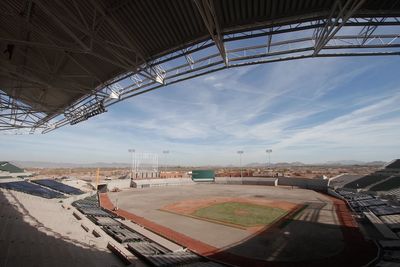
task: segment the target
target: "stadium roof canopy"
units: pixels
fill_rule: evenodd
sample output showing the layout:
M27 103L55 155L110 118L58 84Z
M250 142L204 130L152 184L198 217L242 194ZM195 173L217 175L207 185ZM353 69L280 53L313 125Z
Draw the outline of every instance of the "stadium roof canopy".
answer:
M184 0L114 0L90 0L86 1L70 0L1 0L0 5L0 49L0 130L6 131L18 129L32 133L36 130L47 132L67 124L75 124L106 111L108 106L133 96L190 78L226 68L310 57L394 55L400 55L400 1L396 0Z

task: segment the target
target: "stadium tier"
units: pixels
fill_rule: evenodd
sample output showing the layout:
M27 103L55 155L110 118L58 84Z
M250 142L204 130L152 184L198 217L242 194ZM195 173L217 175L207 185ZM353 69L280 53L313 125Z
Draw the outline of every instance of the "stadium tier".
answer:
M340 188L349 183L362 177L363 176L357 175L349 175L345 174L338 177L336 177L330 181L330 186L336 188Z
M25 193L50 199L53 198L60 198L64 196L62 194L40 186L29 182L24 181L20 181L18 182L17 182L0 183L0 187L6 189L8 189L18 191Z
M140 233L128 227L121 222L115 219L115 216L105 217L97 216L93 216L94 211L100 211L104 212L99 204L98 195L94 195L74 202L72 204L87 216L91 220L99 226L100 226L102 230L134 254L153 266L186 266L186 264L195 264L193 266L211 266L216 267L223 266L219 264L200 257L188 250L179 249L178 251L174 251L157 243Z
M392 190L398 188L400 188L400 176L394 176L385 181L374 186L370 188L370 191L385 191Z
M400 169L400 159L397 159L395 160L389 164L384 168L388 169Z
M368 175L353 181L345 185L344 188L356 189L360 188L364 188L368 186L378 182L389 177L388 175Z
M383 205L379 206L373 206L369 207L369 211L370 209L374 214L378 216L389 215L400 214L400 207L395 207L386 205Z
M56 181L54 180L46 179L43 179L39 180L31 181L38 184L49 188L60 192L72 195L79 195L85 193L80 190L75 188Z

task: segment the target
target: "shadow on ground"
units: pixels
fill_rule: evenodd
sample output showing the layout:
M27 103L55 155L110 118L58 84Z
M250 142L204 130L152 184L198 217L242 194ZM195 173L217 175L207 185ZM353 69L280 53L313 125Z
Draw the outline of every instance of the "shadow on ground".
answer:
M322 208L326 205L322 203L305 203L313 206L299 216L285 221L278 222L271 227L257 233L249 238L229 247L207 255L209 258L234 265L239 266L267 266L275 267L300 266L309 267L364 266L375 258L377 254L377 249L373 242L365 240L363 236L356 225L343 201L332 198L335 208L331 210L336 214L339 221L336 225L319 222Z
M341 200L326 195L323 199L319 199L320 202L305 202L306 208L293 216L277 222L273 225L252 235L248 238L237 243L221 249L217 248L167 227L125 210L119 209L113 213L130 220L151 230L166 238L184 246L199 254L214 260L236 266L265 266L278 267L297 266L318 267L349 266L353 267L366 265L377 256L377 248L373 242L365 240L345 203ZM100 198L102 207L112 210L114 206L107 194L101 194ZM220 239L225 238L221 233Z
M67 236L63 236L46 227L30 215L11 193L4 190L0 190L0 266L4 267L35 266L41 267L52 266L123 266L123 264L113 255L106 251L102 251L90 245L90 240L86 243L71 239ZM82 235L88 235L88 234L82 230Z

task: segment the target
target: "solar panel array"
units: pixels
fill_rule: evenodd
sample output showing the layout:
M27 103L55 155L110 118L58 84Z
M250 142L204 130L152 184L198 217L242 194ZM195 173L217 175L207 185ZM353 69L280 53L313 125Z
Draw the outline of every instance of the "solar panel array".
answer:
M40 179L42 180L37 180L31 181L38 184L55 190L60 192L72 195L79 195L84 193L84 192L78 189L50 179Z
M0 183L1 188L13 190L41 197L50 199L55 198L60 198L64 197L64 195L60 193L54 191L40 186L26 181L17 181L19 182L14 182Z

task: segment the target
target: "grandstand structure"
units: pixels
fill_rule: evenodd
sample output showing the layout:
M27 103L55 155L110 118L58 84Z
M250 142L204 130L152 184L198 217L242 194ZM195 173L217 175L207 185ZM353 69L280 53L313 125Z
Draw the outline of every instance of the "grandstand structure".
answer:
M169 85L220 70L249 65L309 58L347 56L377 56L400 55L400 3L395 0L376 1L372 0L273 0L269 1L255 0L207 0L93 1L3 0L0 4L0 47L2 51L0 69L0 128L2 132L21 133L48 132L68 124L73 125L105 112L111 106L126 99Z
M371 224L379 234L369 238L373 238L379 246L380 252L375 261L371 262L372 266L398 266L400 262L400 207L398 201L389 201L373 194L370 192L357 192L349 191L343 188L339 188L334 191L330 191L330 193L346 201L348 206L352 209L352 212L357 216L360 225L367 224ZM368 236L370 231L366 231Z
M117 187L124 190L105 192L84 192L62 182L49 179L0 183L0 197L4 195L15 201L22 201L26 208L24 212L33 216L36 212L49 221L49 210L59 210L63 219L71 224L67 228L74 231L71 237L83 239L83 244L88 243L110 261L114 261L104 250L109 250L121 259L120 263L156 266L222 266L228 264L239 266L252 266L258 262L262 266L292 266L296 264L304 266L363 266L375 257L374 262L400 262L400 257L389 253L400 249L388 250L379 245L383 252L375 254L376 248L369 235L371 227L364 232L357 229L365 224L370 224L376 228L377 233L372 239L378 241L400 241L400 206L398 201L390 200L377 196L369 191L361 192L344 188L329 189L330 179L305 179L289 177L218 177L212 182L196 181L189 178L143 179L124 179L112 181L106 185L111 189ZM178 213L192 208L201 210L219 203L238 203L234 201L254 201L258 205L268 203L287 207L287 215L276 221L276 226L269 228L262 225L261 232L254 232L229 225ZM67 233L65 239L70 237L67 230L62 229L63 222L47 221L52 226L44 229L50 232L53 228ZM81 261L95 262L96 258L83 253ZM285 236L287 232L291 232L289 241L282 244L280 235ZM388 171L393 172L396 165L386 165L391 167L382 169L382 175ZM4 259L17 262L19 258L5 255ZM38 262L48 256L44 254L31 262ZM48 203L43 210L37 203L41 201ZM18 241L15 246L24 249L25 243ZM0 224L5 223L7 228L11 224L0 218ZM318 244L319 249L303 244ZM102 266L96 265L75 264L75 266ZM41 249L52 244L50 242L41 245ZM17 234L18 226L10 230ZM215 238L215 236L229 236L230 238ZM246 213L239 213L246 217L251 216ZM313 252L313 257L309 256L308 250ZM292 253L301 249L303 253ZM61 250L54 253L67 253ZM353 219L351 212L357 215ZM52 266L46 262L43 266ZM367 236L365 241L363 234Z
M395 159L387 164L381 169L371 174L364 176L344 176L338 177L338 182L333 181L330 186L334 188L342 188L349 191L355 191L370 192L382 196L392 197L396 198L400 198L400 159Z

